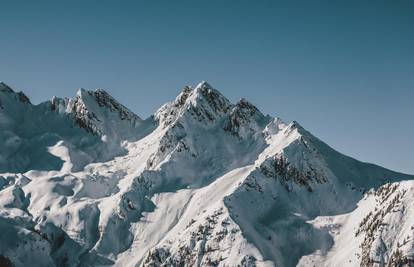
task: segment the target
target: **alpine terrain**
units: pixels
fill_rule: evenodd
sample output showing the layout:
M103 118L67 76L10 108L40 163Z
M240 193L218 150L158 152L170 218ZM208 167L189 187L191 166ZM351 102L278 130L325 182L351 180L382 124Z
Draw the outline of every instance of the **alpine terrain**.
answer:
M266 115L244 98L234 104L205 81L194 87L186 86L175 100L165 104L147 119L141 118L101 89L91 91L80 89L74 98L54 98L34 106L25 94L0 83L0 266L320 266L414 266L414 176L391 171L375 165L361 162L337 152L295 122L288 122Z

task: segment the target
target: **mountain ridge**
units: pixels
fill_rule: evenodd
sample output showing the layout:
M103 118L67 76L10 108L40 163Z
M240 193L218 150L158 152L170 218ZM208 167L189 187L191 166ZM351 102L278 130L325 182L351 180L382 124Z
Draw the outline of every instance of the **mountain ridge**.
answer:
M335 217L362 211L357 207L372 190L380 190L386 185L407 188L414 176L398 173L342 155L306 130L295 121L288 123L261 113L254 105L243 99L234 104L204 80L194 87L188 86L172 101L163 105L150 118L142 119L101 89L93 91L79 90L75 98L57 98L35 105L21 97L5 84L0 84L0 134L5 140L0 151L0 229L11 233L16 241L0 247L0 254L17 266L25 266L30 261L42 266L264 266L283 266L308 265L312 262L338 264L346 262L349 258L341 257L342 262L329 258L318 257L315 253L329 254L338 241L326 227L332 227L325 222L322 228L318 218ZM348 256L357 265L367 266L376 258L372 253L379 253L383 262L398 262L398 257L408 262L414 246L407 245L404 251L397 251L394 245L389 251L372 244L376 239L367 238L358 263L354 255L359 250L353 247ZM389 241L395 242L397 233L391 232Z

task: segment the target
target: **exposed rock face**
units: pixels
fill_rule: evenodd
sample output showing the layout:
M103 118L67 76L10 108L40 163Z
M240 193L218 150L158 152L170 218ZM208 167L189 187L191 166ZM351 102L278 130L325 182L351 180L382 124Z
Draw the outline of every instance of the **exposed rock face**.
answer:
M227 131L240 138L247 136L251 136L261 132L260 129L262 129L264 124L268 122L269 118L265 116L253 105L245 99L241 99L232 109L230 113L229 117L223 129Z
M322 174L317 172L313 166L306 164L305 169L301 170L296 167L289 162L283 155L277 154L270 160L261 165L260 169L263 174L269 177L275 178L279 178L281 183L289 190L289 183L292 182L305 187L310 191L312 191L311 184L315 182L322 183L328 179Z
M78 96L74 101L72 106L71 111L74 115L75 121L79 126L94 134L102 134L100 130L97 126L101 121L98 118L95 113L89 111L86 105L81 96Z

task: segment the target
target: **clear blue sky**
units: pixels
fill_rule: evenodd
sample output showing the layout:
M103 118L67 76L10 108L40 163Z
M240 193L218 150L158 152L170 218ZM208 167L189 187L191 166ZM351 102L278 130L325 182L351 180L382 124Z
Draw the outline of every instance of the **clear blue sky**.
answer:
M73 96L77 88L104 88L142 117L147 117L165 102L174 98L184 85L206 80L233 101L245 96L264 112L288 120L297 120L306 128L336 149L361 160L375 163L400 171L414 174L414 1L168 1L101 1L2 1L0 17L0 80L26 93L36 103L54 96Z

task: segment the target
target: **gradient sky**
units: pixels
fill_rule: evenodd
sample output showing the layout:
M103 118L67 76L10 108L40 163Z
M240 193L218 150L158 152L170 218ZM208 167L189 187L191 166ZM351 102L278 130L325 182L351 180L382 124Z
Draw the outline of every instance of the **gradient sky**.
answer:
M77 88L82 87L89 89L104 88L143 118L155 111L161 104L174 98L184 85L206 80L234 102L244 96L265 113L288 120L295 120L334 148L357 159L374 163L396 170L414 174L414 1L165 1L2 1L0 17L0 79L16 89L24 91L36 104L53 96L74 96Z

